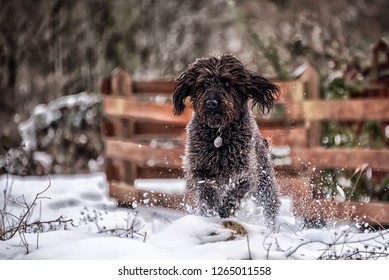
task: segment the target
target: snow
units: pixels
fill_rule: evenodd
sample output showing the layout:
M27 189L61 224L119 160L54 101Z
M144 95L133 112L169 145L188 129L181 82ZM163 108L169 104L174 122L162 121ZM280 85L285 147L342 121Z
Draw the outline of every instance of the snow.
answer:
M185 185L186 185L185 180L181 179L136 179L134 182L134 186L138 189L149 191L153 191L158 192L174 194L182 194L184 193Z
M0 259L5 260L15 259L24 260L30 259L39 260L125 260L217 260L268 259L272 260L303 259L312 260L322 258L326 259L351 257L355 258L388 259L389 232L384 230L361 232L355 224L343 222L332 222L322 229L307 229L302 226L302 222L291 213L293 202L289 197L283 197L278 226L276 232L271 232L262 224L261 213L253 212L252 206L248 202L234 218L226 219L195 216L171 210L139 206L135 209L117 207L116 202L108 196L108 185L103 173L87 175L56 175L48 177L21 177L6 175L0 176L0 218L7 217L0 222L0 232L4 231L26 211L25 205L31 205L39 194L32 212L28 217L28 225L40 220L42 226L40 230L31 226L24 233L16 234L11 238L0 242ZM173 193L182 185L182 181L172 181ZM242 231L226 226L226 220L241 227ZM158 185L158 181L138 182L139 185ZM167 186L168 181L160 181Z

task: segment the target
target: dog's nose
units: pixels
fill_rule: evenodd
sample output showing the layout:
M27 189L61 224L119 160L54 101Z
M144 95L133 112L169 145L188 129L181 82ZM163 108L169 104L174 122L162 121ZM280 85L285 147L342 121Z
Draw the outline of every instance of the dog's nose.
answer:
M218 104L217 100L207 100L206 103L207 108L211 109L215 109L218 105Z

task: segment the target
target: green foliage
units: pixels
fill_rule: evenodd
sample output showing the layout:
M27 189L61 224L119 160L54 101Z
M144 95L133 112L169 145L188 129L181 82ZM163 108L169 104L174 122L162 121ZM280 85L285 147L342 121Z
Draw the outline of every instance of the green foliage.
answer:
M389 174L387 174L387 176L383 179L381 184L378 187L378 189L382 191L383 194L381 198L386 201L389 201Z
M354 141L355 137L355 133L353 132L351 128L343 127L338 123L334 122L325 122L324 124L323 122L322 140L322 144L326 147L343 147L348 146L350 147Z
M325 96L329 99L341 99L348 98L352 92L357 92L361 90L362 88L360 84L348 81L342 77L338 77L329 82L326 90L327 96Z
M350 123L328 122L323 122L322 139L322 144L326 147L360 147L378 149L384 148L386 139L381 128L381 121L364 121L366 122L348 124Z
M369 182L365 174L357 174L361 176L356 176L351 170L335 169L327 169L320 172L321 177L320 180L319 185L321 188L322 193L325 198L334 198L340 201L355 200L363 200L367 194L360 191L364 185Z
M371 170L365 168L357 171L346 169L328 169L320 171L318 184L319 190L324 198L328 198L330 199L334 198L341 201L346 201L350 200L367 202L372 200L389 201L389 174L383 178L378 180L372 177Z

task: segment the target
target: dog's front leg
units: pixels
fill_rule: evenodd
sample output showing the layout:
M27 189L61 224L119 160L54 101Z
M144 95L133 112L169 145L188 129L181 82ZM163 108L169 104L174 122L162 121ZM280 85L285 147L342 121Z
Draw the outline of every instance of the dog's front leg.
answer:
M218 210L220 207L220 202L218 188L215 180L209 179L196 179L194 178L188 181L188 192L193 195L193 199L192 203L194 207L194 213L199 215L206 216L213 216L218 214Z
M261 171L262 175L259 181L258 191L254 195L258 201L259 205L263 207L264 214L268 227L274 229L280 205L280 201L278 196L278 192L277 183L274 177L273 172L270 167L270 165L266 165Z
M207 179L208 180L202 180L198 182L199 188L198 210L200 215L208 216L212 216L217 215L218 211L220 207L220 201L218 191L218 186L217 186L215 181Z
M224 198L224 200L218 212L219 212L219 216L222 218L227 218L234 214L235 212L239 207L242 200L248 192L250 188L250 183L246 180L244 180L238 183L229 183L234 185L233 186L226 194Z

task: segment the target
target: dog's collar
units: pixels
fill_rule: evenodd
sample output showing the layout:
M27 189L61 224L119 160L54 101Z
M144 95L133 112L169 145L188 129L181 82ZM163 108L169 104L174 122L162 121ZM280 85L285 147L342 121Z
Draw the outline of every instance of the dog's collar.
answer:
M216 148L218 148L222 146L223 144L222 134L221 127L219 127L216 134L216 138L215 138L213 143Z

